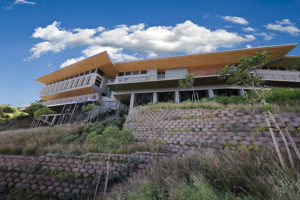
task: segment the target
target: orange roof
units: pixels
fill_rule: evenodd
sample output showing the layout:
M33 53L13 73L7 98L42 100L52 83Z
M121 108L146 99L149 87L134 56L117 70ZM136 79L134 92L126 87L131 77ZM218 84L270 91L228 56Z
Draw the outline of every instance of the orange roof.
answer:
M270 61L274 61L283 57L294 48L298 44L288 44L284 45L279 45L262 47L250 48L235 50L231 50L219 52L172 57L125 62L118 62L114 64L111 61L107 53L103 52L71 65L46 75L35 80L45 84L46 84L72 76L96 68L101 69L108 77L113 78L115 77L117 72L133 71L138 70L161 69L174 69L178 68L199 69L208 69L221 68L229 65L238 64L241 57L246 56L252 56L259 52L264 51L272 52L271 53Z
M49 83L64 79L65 78L79 74L83 72L91 70L95 68L98 68L102 70L107 76L111 78L115 77L117 71L114 65L111 61L106 51L96 55L83 60L58 70L36 79L36 81L38 81L45 84L49 84Z
M294 48L298 44L288 44L286 45L281 45L261 47L254 48L250 48L235 50L230 50L226 51L209 53L181 56L165 58L153 59L137 61L115 63L116 68L119 72L151 69L166 69L187 68L191 68L208 69L224 67L228 65L238 64L241 57L246 56L252 56L259 52L264 51L272 52L270 60L276 60L283 57Z

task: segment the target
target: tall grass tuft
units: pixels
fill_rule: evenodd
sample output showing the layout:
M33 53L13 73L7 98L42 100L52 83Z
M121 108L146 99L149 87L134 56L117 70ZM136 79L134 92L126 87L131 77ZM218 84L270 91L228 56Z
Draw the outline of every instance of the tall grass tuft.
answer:
M213 199L223 199L227 200L240 199L259 199L263 200L270 199L300 199L300 185L299 174L300 164L298 161L296 171L289 168L285 170L281 169L279 161L273 150L266 150L262 152L251 152L247 151L237 152L227 150L223 152L205 152L195 153L178 158L170 158L158 162L146 173L130 180L129 182L120 187L119 194L115 196L111 199L126 199L130 200L159 199L185 200L202 199L206 200Z

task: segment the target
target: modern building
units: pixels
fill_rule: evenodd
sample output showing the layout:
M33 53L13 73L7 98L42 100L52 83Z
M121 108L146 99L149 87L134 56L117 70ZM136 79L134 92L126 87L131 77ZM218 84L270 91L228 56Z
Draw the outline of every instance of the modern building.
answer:
M270 62L264 66L262 70L258 70L258 72L266 82L266 86L293 87L300 87L300 71L295 66L300 61L300 56L286 56L290 51L298 45L296 44L289 44L285 45L281 45L251 48L218 52L153 59L125 62L112 62L106 51L36 79L39 82L45 85L41 90L40 95L46 106L56 109L62 113L61 109L67 105L73 105L73 110L76 103L78 105L93 101L102 102L118 102L123 106L133 107L146 104L150 102L169 102L167 101L181 102L191 98L192 94L191 88L178 89L178 82L188 73L194 74L195 80L194 86L196 93L199 98L206 97L212 97L216 95L243 95L245 90L251 89L241 85L237 86L229 85L219 80L218 77L219 72L225 67L239 64L239 59L244 56L252 56L259 52L266 51L271 52Z

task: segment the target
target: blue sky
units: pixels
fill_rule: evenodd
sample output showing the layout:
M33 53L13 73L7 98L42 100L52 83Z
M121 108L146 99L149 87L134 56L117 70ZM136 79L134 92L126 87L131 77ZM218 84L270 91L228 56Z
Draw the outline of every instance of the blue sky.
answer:
M0 104L11 104L17 106L28 104L39 99L39 94L42 84L38 83L34 79L72 63L105 50L109 52L113 60L120 61L209 52L251 47L292 43L300 43L300 0L248 0L238 1L228 0L224 1L176 0L153 0L149 1L137 0L104 0L0 0L0 9ZM289 55L300 55L300 47L296 47Z

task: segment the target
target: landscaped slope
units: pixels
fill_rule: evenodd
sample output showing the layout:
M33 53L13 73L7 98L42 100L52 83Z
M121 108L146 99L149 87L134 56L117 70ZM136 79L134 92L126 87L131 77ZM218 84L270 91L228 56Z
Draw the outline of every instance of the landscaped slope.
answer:
M219 104L213 104L193 103L189 103L176 104L174 103L160 104L143 107L137 107L131 110L124 125L124 128L132 130L136 139L140 141L155 141L161 143L186 145L191 146L214 147L230 146L234 147L241 146L246 146L252 148L264 146L272 146L272 139L261 110L255 109L243 109L226 108ZM296 143L300 144L300 113L285 113L277 113L277 120L280 116L286 124ZM278 131L276 133L277 139L281 147L283 147L283 143Z

